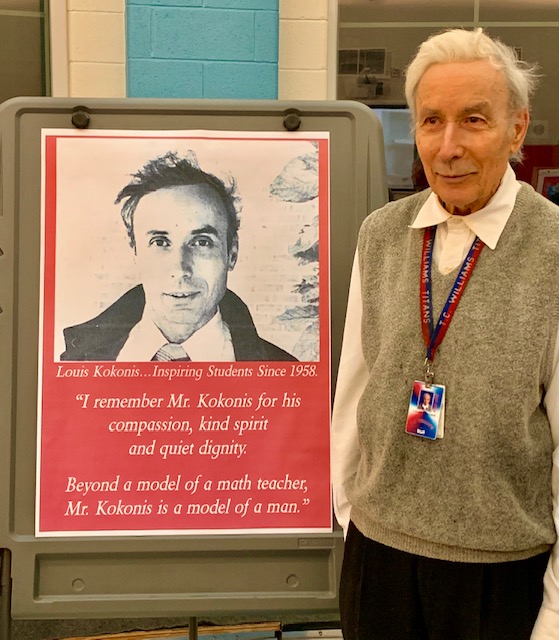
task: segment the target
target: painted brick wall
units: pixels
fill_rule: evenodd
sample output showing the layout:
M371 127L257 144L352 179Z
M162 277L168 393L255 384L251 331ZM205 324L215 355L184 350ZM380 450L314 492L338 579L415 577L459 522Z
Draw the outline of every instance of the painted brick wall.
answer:
M151 56L151 8L201 9L202 0L197 0L194 7L191 0L151 0L151 4L129 5L136 11L134 24L125 15L125 0L56 0L51 7L53 35L53 91L55 96L125 97L127 93L126 82L127 77L125 23L136 52ZM258 39L255 43L255 55L262 56L262 51L278 50L275 58L271 55L262 64L264 68L279 61L278 75L271 80L277 82L277 97L282 100L297 99L321 100L335 97L337 0L279 0L279 46L276 34L278 29L275 8L278 0L273 0L271 9L255 9L256 6L269 6L271 0L256 0L246 11L258 12ZM175 95L167 88L185 85L199 92L188 94L193 97L203 95L204 85L211 81L211 96L226 97L225 91L238 93L244 84L269 82L269 76L261 69L260 74L248 73L239 80L239 71L253 69L258 60L226 60L231 66L223 66L221 60L209 59L213 66L205 78L205 61L201 58L188 61L172 58L167 61L168 68L151 69L144 82L150 81L151 88L146 87L145 96ZM221 0L219 10L238 9L241 0ZM140 62L141 56L135 61L129 61L135 77L145 72ZM147 67L157 60L152 57L146 57ZM238 64L236 76L230 73ZM265 98L275 97L272 90ZM184 41L185 35L181 34L179 39Z
M285 99L322 100L328 98L328 34L329 0L280 0L279 77L279 85L278 98Z
M124 18L124 0L67 0L67 33L53 34L56 38L67 38L67 88L69 96L106 97L125 97L125 41Z
M279 0L126 0L127 80L127 96L135 97L262 99L276 99L278 94L278 48Z

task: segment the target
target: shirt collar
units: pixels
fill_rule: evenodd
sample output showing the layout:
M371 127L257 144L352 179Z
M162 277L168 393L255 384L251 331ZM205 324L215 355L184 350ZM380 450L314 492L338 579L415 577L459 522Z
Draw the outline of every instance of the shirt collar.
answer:
M189 338L182 345L186 352L193 361L235 361L234 353L229 329L222 319L219 309L212 319L197 331ZM133 327L126 342L117 357L117 361L150 361L153 356L166 342L160 331L153 322L146 307L139 323Z
M216 313L209 322L198 330L183 343L182 345L186 352L193 361L233 361L235 360L230 333L228 326L223 322L219 308Z
M499 187L485 207L473 213L460 217L464 224L491 249L495 249L513 209L520 185L511 166L508 165ZM419 211L410 228L419 229L437 225L446 221L453 216L446 211L435 194L432 192Z

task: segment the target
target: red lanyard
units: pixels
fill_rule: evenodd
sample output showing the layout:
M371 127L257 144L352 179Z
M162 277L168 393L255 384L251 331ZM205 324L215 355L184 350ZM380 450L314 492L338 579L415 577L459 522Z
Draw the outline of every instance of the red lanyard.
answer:
M437 349L443 340L467 284L484 245L480 239L476 237L464 261L435 327L433 322L432 288L431 276L433 251L436 231L436 225L425 229L423 243L422 258L420 278L420 307L423 338L426 346L426 374L431 373L429 366L433 361Z

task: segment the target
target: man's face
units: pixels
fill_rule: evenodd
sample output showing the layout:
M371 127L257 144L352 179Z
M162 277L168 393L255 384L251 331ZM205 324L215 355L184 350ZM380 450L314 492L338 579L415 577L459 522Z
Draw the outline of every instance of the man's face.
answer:
M425 393L423 396L423 400L422 404L425 406L426 406L430 405L431 401L431 396L429 393Z
M167 339L173 342L182 342L204 325L213 317L226 290L228 272L234 268L237 259L238 245L236 237L230 251L227 246L227 220L224 206L214 190L205 184L162 189L146 195L140 199L134 214L134 227L136 247L136 264L145 291L147 308L151 313L153 321Z
M474 212L484 207L496 191L505 172L510 154L519 149L525 136L529 120L528 112L524 109L511 114L508 105L509 95L504 72L495 69L487 60L471 62L459 62L431 65L424 74L419 83L416 98L416 144L430 186L450 213L462 215Z

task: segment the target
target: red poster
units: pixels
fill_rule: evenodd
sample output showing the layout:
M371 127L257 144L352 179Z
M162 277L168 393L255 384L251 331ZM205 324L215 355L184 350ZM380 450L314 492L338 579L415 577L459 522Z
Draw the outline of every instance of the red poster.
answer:
M78 131L43 130L41 320L36 519L36 536L267 533L332 531L329 465L330 366L329 233L329 133L260 133L197 131Z

